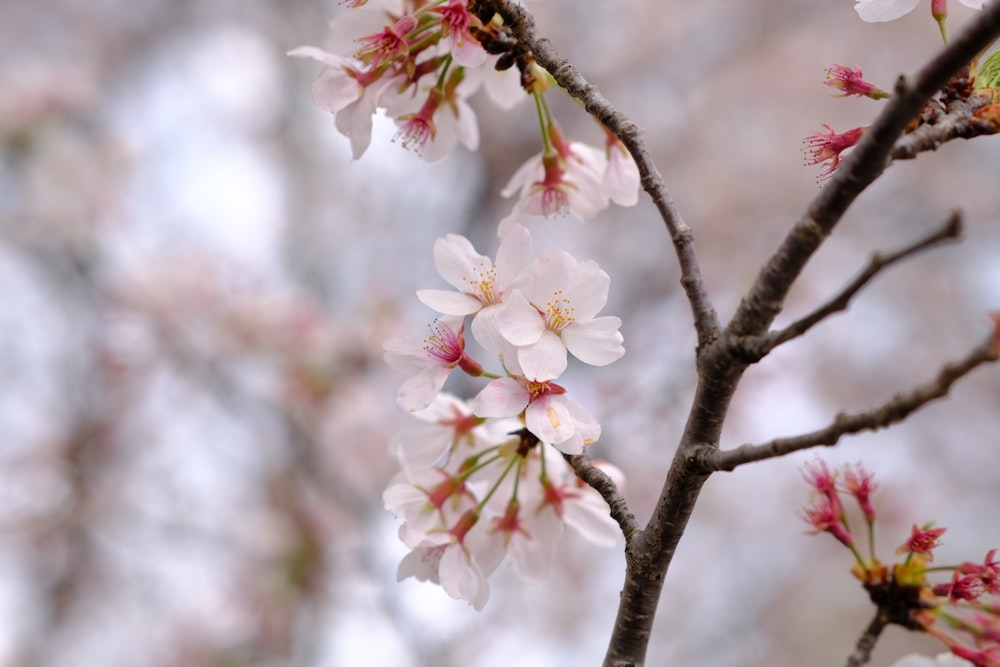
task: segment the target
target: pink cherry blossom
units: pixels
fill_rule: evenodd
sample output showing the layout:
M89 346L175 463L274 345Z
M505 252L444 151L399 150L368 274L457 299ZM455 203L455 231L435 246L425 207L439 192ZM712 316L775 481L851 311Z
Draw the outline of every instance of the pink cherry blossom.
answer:
M498 329L502 337L517 347L518 362L526 377L536 380L549 380L560 376L567 366L567 350L585 363L601 366L611 363L624 355L623 338L619 331L621 320L614 316L595 317L607 302L610 277L592 261L579 262L565 251L555 250L544 253L528 269L530 279L523 287L515 290L497 319Z
M519 198L511 213L500 222L498 232L502 236L509 225L527 216L540 216L549 217L571 215L584 220L592 217L607 206L608 199L602 184L606 167L606 160L602 151L579 142L563 140L562 155L539 153L524 163L514 174L501 192L502 196L509 197L517 193Z
M555 383L530 381L518 376L494 379L472 401L474 413L483 417L512 417L524 412L526 428L543 442L551 444L566 454L577 454L583 452L583 447L597 441L601 431L600 424L577 402L564 395L566 390Z
M511 291L526 281L523 272L532 260L532 246L530 233L523 226L515 225L503 237L498 248L495 263L489 258L476 252L470 241L463 236L451 234L436 241L434 248L434 261L439 274L458 291L436 290L419 290L416 295L424 304L446 315L476 314L472 324L472 332L478 342L491 350L497 347L492 341L500 336L496 331L495 318Z
M609 134L606 144L606 153L607 163L602 180L602 189L612 202L621 206L631 207L637 204L639 198L640 176L637 165L622 143L615 137Z
M391 367L413 373L402 385L397 395L397 403L408 411L422 410L428 406L441 389L454 368L460 367L472 376L482 375L482 367L465 352L464 329L463 317L448 316L437 319L431 326L431 335L419 340L397 338L386 341L384 345L386 362Z
M388 103L383 94L390 98L391 84L400 82L399 77L365 74L355 68L352 61L312 46L303 46L288 52L289 56L310 57L327 65L312 86L313 101L317 106L334 114L336 126L339 132L350 139L353 159L359 159L371 144L372 118L379 105Z
M448 393L438 393L428 407L412 414L417 418L416 423L403 427L393 440L392 448L404 467L418 469L431 467L445 455L463 445L471 451L480 450L480 442L485 439L484 419L475 416L466 402Z
M432 535L402 559L397 571L397 581L413 576L420 580L429 580L439 584L452 598L465 600L478 611L482 610L489 597L489 588L485 572L466 543L466 536L480 518L476 510L470 510L448 531Z
M471 68L481 67L487 59L487 53L471 33L470 26L482 27L481 23L477 17L469 12L466 0L452 0L447 3L428 10L440 16L443 32L449 38L450 52L458 65Z
M404 148L411 148L425 161L430 163L436 162L448 156L460 142L470 150L477 150L479 142L478 124L475 113L461 94L454 89L443 91L435 87L427 93L425 101L417 111L397 113L394 120L401 125L393 140L400 140Z
M610 514L608 506L600 494L574 475L564 473L561 478L557 475L543 481L544 496L537 513L543 513L546 508L560 518L562 522L578 531L582 537L599 546L612 547L621 539L621 530ZM623 477L619 470L607 464L601 464L620 479Z
M463 476L442 468L427 468L418 470L404 469L404 475L398 475L383 492L383 506L403 522L399 531L399 537L403 543L412 548L426 540L432 535L445 531L464 514L475 507L477 498Z

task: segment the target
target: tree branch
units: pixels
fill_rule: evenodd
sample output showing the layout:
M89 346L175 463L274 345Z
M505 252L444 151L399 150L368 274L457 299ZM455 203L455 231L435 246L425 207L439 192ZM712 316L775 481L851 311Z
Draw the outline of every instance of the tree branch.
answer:
M844 161L829 183L814 200L761 270L748 293L741 302L726 331L738 336L759 335L767 329L782 307L789 290L808 260L830 233L859 194L881 174L889 163L897 141L909 124L922 110L933 95L940 90L965 66L1000 35L1000 3L992 3L922 69L913 80L901 76L887 105Z
M618 489L613 479L606 473L594 465L587 454L570 455L564 453L565 460L570 463L577 475L585 482L599 493L609 505L611 516L620 526L628 546L641 529L626 501Z
M944 366L933 380L904 394L898 394L884 404L863 412L854 414L841 413L827 426L819 430L793 437L775 439L769 442L755 445L746 444L732 450L711 452L705 456L705 465L719 471L731 471L740 465L781 456L816 446L833 446L845 435L883 428L899 422L932 401L945 396L956 382L981 365L997 361L1000 356L995 330L964 358L958 361Z
M860 667L871 660L871 654L882 632L889 623L883 611L880 608L862 635L860 636L856 645L856 650L847 658L846 667Z
M811 313L779 331L772 332L765 336L762 356L777 346L804 334L816 324L834 313L846 310L852 298L879 273L893 264L942 243L960 239L962 227L961 213L954 211L944 224L925 237L891 254L877 253L871 256L863 270L834 297Z
M691 231L680 216L640 136L638 128L607 101L569 62L559 58L549 41L536 39L532 17L511 0L481 0L482 4L497 11L519 41L554 79L623 142L637 163L644 187L657 207L670 234L680 266L681 282L691 307L698 336L698 382L688 419L651 519L626 548L626 575L615 624L604 663L606 667L637 667L644 665L653 622L666 574L701 489L711 473L722 468L719 461L740 465L739 454L728 453L725 461L717 450L722 428L735 388L749 363L736 343L765 333L782 307L785 297L805 265L857 196L885 170L896 141L935 93L1000 34L1000 2L991 3L911 81L901 76L892 98L842 164L826 188L822 190L764 266L724 331L720 331L717 316L706 292L694 250ZM885 425L898 420L932 398L920 398L913 407L901 399L896 407L900 415L886 417ZM956 373L955 379L943 379L944 389L971 369L946 368L941 374ZM994 336L988 342L989 361L997 358ZM845 427L837 436L854 432ZM873 427L860 425L856 430Z
M925 124L898 140L891 153L891 160L915 159L920 152L934 151L941 145L954 139L968 139L979 136L996 134L999 129L993 120L974 117L969 109L961 109L939 116L933 124ZM985 102L985 98L977 97L974 101Z
M612 105L593 84L589 83L572 63L560 57L548 39L537 39L533 17L519 4L511 0L484 0L485 4L500 14L517 39L532 52L537 63L552 75L556 82L571 96L582 103L590 115L606 126L625 146L638 166L643 188L651 198L666 226L674 246L681 272L681 284L691 306L700 349L704 349L718 334L720 327L716 313L705 288L695 251L692 232L683 219L667 189L660 173L649 153L638 126Z

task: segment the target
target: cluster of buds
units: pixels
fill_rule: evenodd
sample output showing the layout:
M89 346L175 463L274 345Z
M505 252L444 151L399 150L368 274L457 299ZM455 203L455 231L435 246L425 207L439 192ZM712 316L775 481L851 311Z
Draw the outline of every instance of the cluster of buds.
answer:
M803 476L813 488L812 502L802 513L804 520L812 526L812 534L829 533L850 550L854 557L853 575L860 580L881 615L887 622L928 634L942 641L953 654L970 662L977 667L1000 667L1000 605L986 596L1000 596L1000 560L996 560L997 549L990 550L981 562L963 562L954 566L933 566L934 553L945 530L932 524L914 525L910 537L895 551L903 560L888 567L875 555L874 544L875 511L870 498L876 487L873 476L860 465L847 465L840 471L832 471L820 460L804 467ZM841 499L841 494L852 496L860 507L866 523L868 550L863 554L851 529ZM947 580L936 582L930 577L941 574L950 575ZM964 634L968 642L957 638Z

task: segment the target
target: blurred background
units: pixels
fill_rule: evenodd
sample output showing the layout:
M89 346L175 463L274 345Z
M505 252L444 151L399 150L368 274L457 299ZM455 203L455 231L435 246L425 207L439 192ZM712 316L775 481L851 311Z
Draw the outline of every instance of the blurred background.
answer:
M547 588L529 588L503 567L491 578L492 598L481 614L429 584L394 579L403 549L380 495L396 468L387 443L407 418L393 403L399 380L382 363L382 340L418 332L434 317L412 294L417 287L443 288L430 257L435 237L465 233L483 254L495 253L495 225L511 208L497 193L520 163L540 148L531 105L504 114L477 97L483 146L428 166L390 140L396 128L381 118L369 151L356 163L329 115L311 105L309 86L321 66L283 55L300 44L324 45L327 21L345 10L331 0L9 0L0 4L0 371L0 666L528 666L600 664L623 577L623 549L601 550L569 534L559 569ZM912 72L940 43L927 5L893 24L862 24L848 0L548 1L530 3L543 33L641 127L697 242L708 286L722 318L729 316L760 265L817 191L817 167L802 167L801 139L827 122L839 131L871 122L877 102L835 99L822 83L829 64L861 64L868 79L889 88L898 72ZM896 249L941 223L956 206L966 213L966 241L915 258L872 284L849 310L750 369L734 403L722 444L731 447L822 427L840 410L861 410L925 380L984 339L989 311L1000 309L1000 139L981 137L896 165L858 201L800 281L779 324L809 311L858 271L872 251ZM842 665L873 610L849 572L851 556L828 536L809 537L797 514L809 495L798 468L816 452L722 473L709 481L670 572L649 655L650 665ZM601 421L605 431L591 452L626 471L625 494L642 523L648 518L692 397L694 336L667 235L647 201L588 221L554 220L533 224L537 250L557 246L598 262L613 278L607 313L622 316L627 355L607 369L572 366L564 384ZM915 522L947 526L939 561L978 560L1000 540L998 373L987 367L903 425L817 453L829 462L863 461L880 480L878 547L887 561ZM569 136L597 144L602 133L574 104L553 93L550 101ZM879 667L912 650L937 652L927 640L890 628L871 663ZM953 33L972 12L952 2Z

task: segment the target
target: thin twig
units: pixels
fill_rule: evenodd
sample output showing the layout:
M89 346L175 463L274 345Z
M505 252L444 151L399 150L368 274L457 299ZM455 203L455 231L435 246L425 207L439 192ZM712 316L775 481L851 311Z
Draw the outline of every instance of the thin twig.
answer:
M500 14L517 39L531 51L539 65L551 74L557 83L571 96L582 103L591 116L606 126L625 146L637 164L643 188L651 198L666 226L674 246L681 272L681 283L691 306L700 349L715 339L720 329L717 315L705 288L694 246L692 231L686 224L667 189L660 173L649 153L638 126L610 103L593 84L589 83L572 63L560 57L550 41L536 37L533 17L519 4L511 0L486 0L485 4Z
M962 224L960 212L954 210L944 224L930 234L891 254L877 253L871 256L863 270L834 297L811 313L781 330L773 332L765 336L765 352L779 345L802 335L822 320L837 312L846 310L852 298L879 273L891 265L925 250L945 242L958 240L961 234Z
M868 663L871 659L871 654L882 632L888 624L887 618L880 608L870 623L858 640L855 651L849 656L845 667L860 667Z
M845 435L883 428L899 422L932 401L945 396L956 382L981 365L997 361L999 357L996 331L992 333L963 359L944 366L933 380L906 393L898 394L884 404L863 412L853 414L841 413L827 426L819 430L793 437L775 439L761 444L745 444L733 450L708 452L704 456L706 465L715 470L730 471L743 464L777 457L817 446L833 446Z
M587 454L569 455L564 453L564 457L580 478L599 493L609 505L611 516L620 526L626 541L626 545L630 544L635 536L640 533L641 529L625 499L620 492L612 478L602 470L594 465Z

